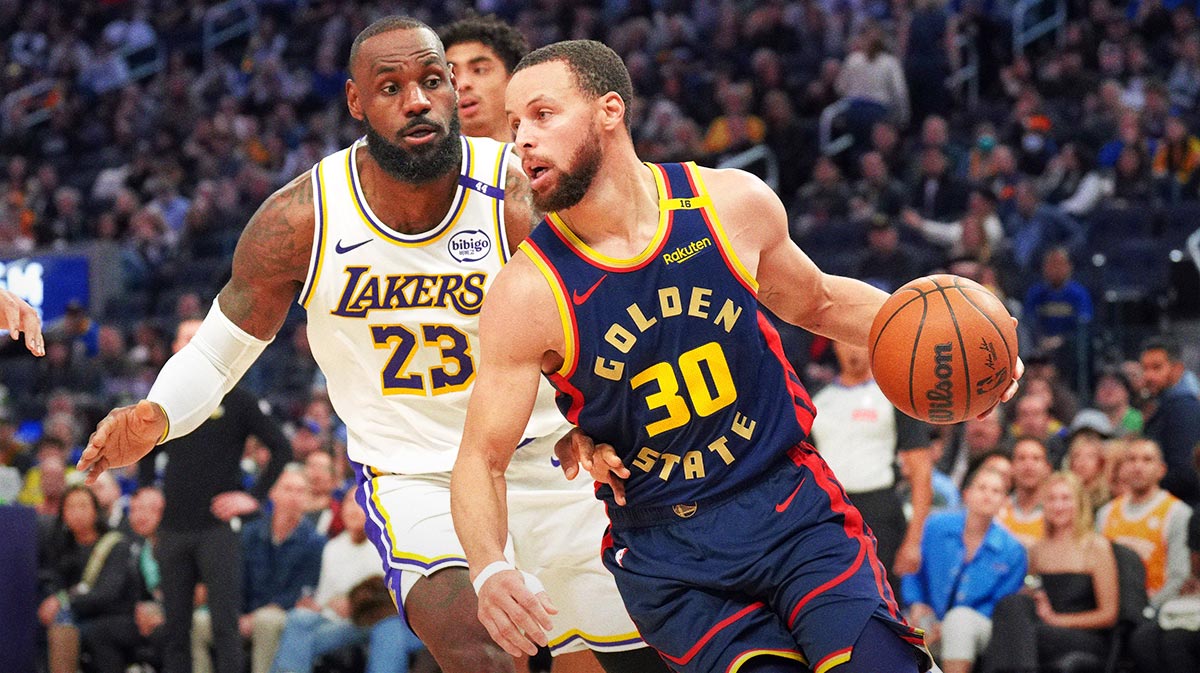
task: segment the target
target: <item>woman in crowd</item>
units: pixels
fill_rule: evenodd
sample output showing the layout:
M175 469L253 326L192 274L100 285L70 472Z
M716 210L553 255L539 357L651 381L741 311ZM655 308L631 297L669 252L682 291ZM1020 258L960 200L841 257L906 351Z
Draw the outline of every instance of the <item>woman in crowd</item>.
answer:
M1088 670L1104 660L1108 643L1107 632L1116 623L1119 599L1116 562L1111 543L1093 530L1091 504L1077 476L1069 472L1056 472L1047 478L1043 486L1045 536L1031 547L1029 554L1030 582L1022 593L1000 602L993 616L993 642L998 646L989 649L985 656L987 670L1020 672L1043 670L1071 671Z
M84 485L76 485L68 489L64 496L55 529L42 552L40 572L43 586L48 594L39 606L38 616L48 635L49 673L75 673L79 666L80 640L86 652L92 638L111 638L117 633L136 634L134 611L140 588L131 557L129 544L120 533L108 531L101 517L97 497ZM118 655L114 661L93 654L91 664L95 673L124 673L127 663Z
M976 659L990 639L992 611L1000 599L1016 592L1020 587L1026 571L1026 553L1020 542L995 521L1008 489L1008 480L1002 473L984 466L969 475L963 494L964 510L931 514L927 520L921 547L921 566L917 573L903 577L902 594L911 604L909 621L925 630L927 642L938 657L945 673L970 673Z

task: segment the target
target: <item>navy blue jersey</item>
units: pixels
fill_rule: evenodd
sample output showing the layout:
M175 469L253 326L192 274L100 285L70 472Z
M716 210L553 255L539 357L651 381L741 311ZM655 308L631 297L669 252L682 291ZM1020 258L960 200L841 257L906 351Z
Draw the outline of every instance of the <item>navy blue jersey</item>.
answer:
M521 247L546 277L554 293L564 327L565 348L563 367L549 377L558 392L560 410L595 440L612 444L631 473L625 487L629 505L674 505L727 495L776 467L787 450L806 439L815 413L810 398L784 357L777 333L759 310L756 281L735 256L694 164L649 164L658 185L661 215L656 237L636 259L610 259L587 246L552 212ZM598 495L611 501L611 489L603 487Z

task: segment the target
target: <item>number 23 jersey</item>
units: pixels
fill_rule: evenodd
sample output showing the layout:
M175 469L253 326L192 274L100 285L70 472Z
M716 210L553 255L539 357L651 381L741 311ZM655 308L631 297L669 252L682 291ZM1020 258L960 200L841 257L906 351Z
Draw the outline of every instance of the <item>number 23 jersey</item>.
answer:
M426 233L407 235L391 230L375 216L363 193L354 157L366 148L364 140L325 158L312 169L317 224L308 276L298 300L308 311L308 335L313 355L325 375L332 404L348 429L348 453L351 460L391 473L450 472L457 454L479 353L478 315L485 293L508 258L503 216L503 193L510 146L490 139L462 137L462 166L452 205L441 221ZM552 389L544 385L525 436L539 438L563 426L563 416L554 408Z
M764 475L790 448L806 439L815 413L810 398L785 359L777 333L758 308L756 281L737 259L723 231L694 164L646 164L654 174L660 201L660 220L655 237L640 256L625 260L609 258L588 247L552 212L520 247L541 271L555 295L564 329L564 365L549 377L558 392L559 410L598 442L612 443L631 473L625 491L630 505L674 505L723 496ZM601 498L612 499L607 486L597 492Z

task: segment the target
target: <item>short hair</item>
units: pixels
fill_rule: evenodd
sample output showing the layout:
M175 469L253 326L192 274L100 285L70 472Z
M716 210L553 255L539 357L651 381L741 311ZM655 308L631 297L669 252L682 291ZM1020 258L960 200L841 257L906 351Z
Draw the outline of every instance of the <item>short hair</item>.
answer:
M1169 336L1163 335L1147 338L1142 344L1140 353L1145 353L1152 350L1163 350L1167 355L1169 360L1176 362L1180 361L1182 356L1181 348L1177 340Z
M616 92L626 104L624 122L627 129L631 129L630 107L633 96L633 87L629 73L620 56L606 45L594 40L571 40L554 43L540 48L523 57L513 72L548 62L561 61L565 63L575 79L576 85L585 94L595 97L603 96L610 92Z
M405 30L424 29L436 34L430 26L417 19L402 15L390 15L377 20L365 28L355 37L350 50L348 66L353 79L353 65L362 44L367 40L378 35L398 30Z
M529 46L523 34L515 28L492 15L483 16L473 14L440 29L439 36L445 49L458 44L477 42L492 50L503 63L507 72L511 75L521 60L529 51Z

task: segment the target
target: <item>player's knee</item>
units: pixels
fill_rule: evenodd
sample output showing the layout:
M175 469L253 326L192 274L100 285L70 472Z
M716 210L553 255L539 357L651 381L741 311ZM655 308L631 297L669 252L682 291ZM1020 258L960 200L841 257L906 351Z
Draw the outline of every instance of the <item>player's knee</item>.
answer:
M854 645L850 661L829 669L828 673L877 673L884 671L891 673L919 673L918 651L893 630L878 619L872 616L867 622Z
M617 652L594 652L597 660L606 673L669 673L669 670L657 652L648 646L636 649Z

